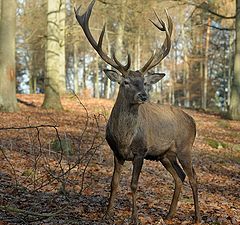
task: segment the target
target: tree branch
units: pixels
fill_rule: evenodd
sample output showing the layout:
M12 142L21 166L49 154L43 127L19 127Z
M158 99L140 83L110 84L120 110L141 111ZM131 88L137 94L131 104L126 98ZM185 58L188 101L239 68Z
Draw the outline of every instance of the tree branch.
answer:
M205 2L204 2L200 4L195 3L191 1L185 0L173 0L171 1L178 2L184 4L195 6L197 8L202 9L214 15L223 19L234 19L236 18L236 14L232 16L228 16L220 14L214 11L209 8L209 4Z

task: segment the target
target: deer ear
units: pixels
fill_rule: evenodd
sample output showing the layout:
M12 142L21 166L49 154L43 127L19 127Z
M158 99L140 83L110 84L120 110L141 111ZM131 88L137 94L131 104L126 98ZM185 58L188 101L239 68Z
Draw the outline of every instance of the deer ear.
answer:
M113 70L103 69L105 70L103 70L106 75L111 81L120 83L122 81L122 77L121 74L120 74L117 72Z
M165 73L147 73L149 74L144 77L146 83L151 84L151 85L156 83L162 79L165 75Z

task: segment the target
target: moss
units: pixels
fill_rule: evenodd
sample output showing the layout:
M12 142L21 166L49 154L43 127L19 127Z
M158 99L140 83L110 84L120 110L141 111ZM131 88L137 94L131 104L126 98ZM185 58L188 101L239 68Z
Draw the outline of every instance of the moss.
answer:
M74 153L72 144L69 139L64 139L60 141L58 140L60 139L56 139L51 142L51 149L54 151L59 152L63 152L65 154L69 155L73 155Z
M21 175L24 176L29 177L34 175L34 171L30 168L25 170L24 170Z
M217 140L211 139L207 139L207 141L208 145L212 147L213 148L219 149L222 148L226 148L227 146L227 144L223 142Z
M229 121L225 120L219 120L217 123L217 125L221 128L229 129L231 127L229 123Z
M238 151L240 152L240 144L237 144L233 146L233 150Z

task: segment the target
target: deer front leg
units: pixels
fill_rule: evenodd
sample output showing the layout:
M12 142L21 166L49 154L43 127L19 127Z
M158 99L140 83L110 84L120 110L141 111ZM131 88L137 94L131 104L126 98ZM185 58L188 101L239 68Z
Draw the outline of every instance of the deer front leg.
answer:
M144 158L136 156L133 161L133 170L131 183L132 199L132 220L133 224L138 224L138 218L136 202L136 193L138 185L138 181L140 173L142 168Z
M111 212L113 208L114 201L116 197L117 189L119 185L120 178L122 167L124 163L124 161L120 163L118 159L115 156L114 159L114 170L111 183L111 191L108 205L106 213L104 217L110 217Z

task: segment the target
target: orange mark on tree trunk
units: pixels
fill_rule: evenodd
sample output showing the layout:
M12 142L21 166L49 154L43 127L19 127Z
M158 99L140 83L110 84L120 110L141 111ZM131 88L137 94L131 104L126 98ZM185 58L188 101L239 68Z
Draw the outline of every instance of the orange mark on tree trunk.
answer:
M14 69L10 66L8 66L7 69L7 75L10 81L16 80L15 79L15 69Z

